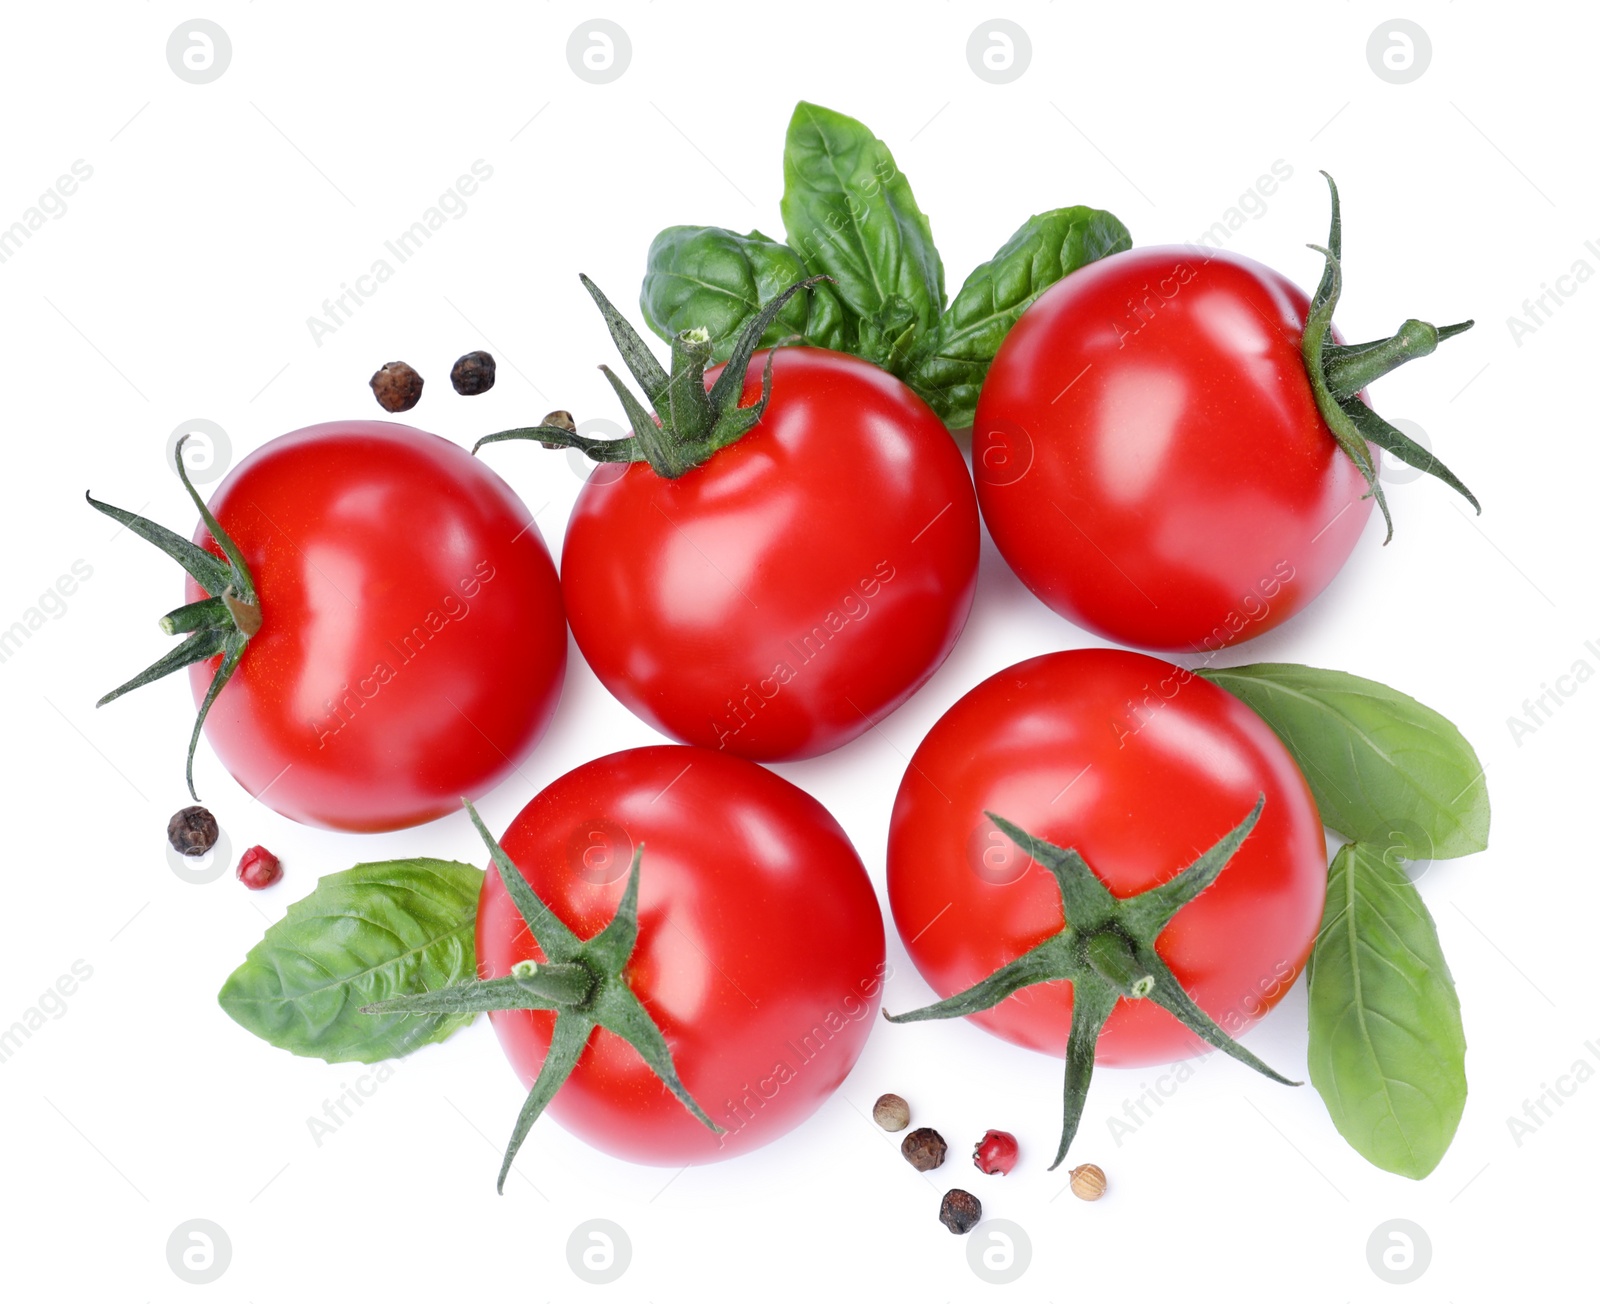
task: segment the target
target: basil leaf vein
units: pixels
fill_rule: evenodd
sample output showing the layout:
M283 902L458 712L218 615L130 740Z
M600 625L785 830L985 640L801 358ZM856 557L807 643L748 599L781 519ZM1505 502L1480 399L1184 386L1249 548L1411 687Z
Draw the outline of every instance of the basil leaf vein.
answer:
M309 896L291 905L284 919L273 924L224 984L217 999L226 1013L244 1028L273 1045L297 1054L337 1062L376 1063L442 1040L471 1021L471 1015L367 1016L360 1007L395 996L434 989L476 977L474 927L483 871L464 863L427 858L363 864L322 878Z
M1289 664L1265 663L1225 669L1202 670L1201 675L1243 700L1274 729L1303 771L1326 825L1346 838L1414 860L1444 859L1476 853L1487 846L1491 810L1483 768L1470 744L1446 717L1391 687L1343 672Z
M1455 1135L1466 1101L1465 1038L1457 995L1432 920L1418 892L1393 857L1361 844L1346 844L1334 858L1322 923L1307 970L1309 1023L1308 1064L1311 1078L1340 1134L1365 1158L1384 1170L1420 1180L1436 1167Z

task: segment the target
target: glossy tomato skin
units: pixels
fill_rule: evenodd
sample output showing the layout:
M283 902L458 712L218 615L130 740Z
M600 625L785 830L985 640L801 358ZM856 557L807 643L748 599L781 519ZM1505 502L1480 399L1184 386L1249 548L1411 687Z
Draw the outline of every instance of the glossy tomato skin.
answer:
M1287 278L1244 257L1197 247L1159 247L1119 253L1073 273L1041 296L1006 337L985 382L976 410L973 458L982 515L1000 552L1025 584L1057 613L1110 640L1156 650L1212 650L1259 635L1307 606L1343 566L1372 509L1364 477L1335 441L1318 412L1299 351L1308 300Z
M813 797L752 762L704 749L659 745L617 753L586 764L547 787L519 814L500 842L542 900L581 938L593 937L613 917L634 847L641 845L639 936L626 977L663 1032L687 1089L725 1132L719 1137L689 1114L622 1039L599 1028L548 1110L562 1125L601 1150L636 1162L667 1165L711 1162L749 1151L782 1135L808 1117L843 1083L875 1021L886 967L882 916L866 872L841 827ZM543 958L491 865L480 898L477 933L480 978L504 977L519 960ZM554 1015L541 1011L499 1011L490 1016L502 1046L525 1086L532 1086L548 1048Z
M1128 897L1170 878L1245 818L1261 792L1267 797L1258 824L1215 883L1177 915L1157 939L1157 950L1195 1000L1233 1036L1278 1002L1303 967L1320 922L1328 865L1320 818L1302 774L1270 728L1240 701L1179 667L1140 654L1107 648L1054 653L1020 663L982 682L942 716L915 753L895 800L888 851L888 890L895 923L917 968L942 999L971 985L1061 929L1063 908L1055 881L1004 838L983 813L990 810L1049 842L1078 850L1116 897ZM1098 1043L1097 1062L1118 1066L1168 1062L1204 1051L1200 1040L1153 1002L1121 1000ZM1060 983L1031 987L972 1019L1006 1040L1061 1056L1070 1027L1071 985Z
M644 463L596 466L572 511L561 558L563 593L576 642L604 685L633 712L673 738L761 760L799 759L832 750L858 735L902 704L943 663L965 624L975 589L979 541L978 513L966 462L938 417L907 386L870 364L831 351L797 347L777 352L767 415L747 436L674 481L659 477ZM755 354L742 402L756 401L767 354Z
M499 784L528 755L554 713L564 675L567 639L556 570L526 506L491 469L451 442L410 427L386 422L350 421L314 425L276 438L243 460L220 484L208 505L245 555L260 599L263 624L207 716L205 735L231 775L269 807L301 823L353 831L393 830L438 818ZM198 704L217 665L215 660L190 668L191 687ZM194 541L221 555L203 524ZM188 601L204 596L191 579Z

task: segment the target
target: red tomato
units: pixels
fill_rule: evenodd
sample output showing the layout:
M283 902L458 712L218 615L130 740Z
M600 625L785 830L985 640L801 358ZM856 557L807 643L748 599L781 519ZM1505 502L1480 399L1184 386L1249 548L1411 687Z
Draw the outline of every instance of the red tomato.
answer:
M563 594L576 642L601 681L629 709L671 737L757 759L796 759L830 751L860 734L902 704L944 661L964 626L974 594L979 543L977 508L965 462L939 418L903 383L862 360L815 348L784 348L776 354L769 407L751 432L677 479L662 478L645 463L597 465L573 508L562 553ZM746 406L758 399L766 353L754 355L742 394Z
M808 1118L844 1082L875 1020L886 969L882 917L867 873L841 827L816 800L783 779L743 759L702 749L656 746L621 752L588 763L547 786L516 818L500 842L537 896L582 939L598 934L616 913L634 848L641 846L638 939L624 975L664 1035L685 1088L725 1131L719 1137L692 1116L623 1039L598 1027L548 1110L571 1131L608 1153L639 1162L675 1165L719 1160L766 1144ZM492 865L480 898L476 935L480 978L503 977L520 961L544 959ZM554 1015L548 1011L504 1010L490 1016L502 1046L525 1086L532 1086L548 1049Z
M1279 1001L1303 967L1320 923L1328 871L1319 814L1302 774L1270 728L1241 701L1183 669L1137 653L1097 649L1055 653L1020 663L982 682L944 714L916 751L896 797L888 850L888 890L895 923L918 970L942 998L963 990L1062 929L1063 910L1057 882L1003 836L983 812L992 811L1036 837L1079 852L1115 897L1127 898L1169 879L1241 821L1265 793L1260 820L1215 883L1180 911L1157 939L1156 951L1195 1000L1232 1037ZM1154 1001L1120 999L1098 1043L1097 1062L1116 1066L1167 1062L1204 1051L1204 1044ZM972 1019L1006 1040L1061 1056L1071 1023L1072 985L1056 983L1026 988Z
M408 426L351 420L311 426L274 439L233 468L210 501L211 510L245 555L261 601L262 624L206 718L205 733L229 773L267 806L302 823L355 831L393 830L436 818L498 785L527 756L553 715L564 673L567 641L555 568L525 505L492 470L453 443ZM190 667L193 694L199 703L221 658ZM194 541L221 557L221 551L202 524ZM188 601L206 596L191 578Z
M1005 338L982 389L974 423L974 463L982 515L999 550L1023 582L1052 609L1109 640L1157 649L1212 650L1261 634L1304 608L1342 568L1372 509L1363 474L1339 446L1318 412L1299 349L1308 299L1285 277L1246 258L1186 246L1121 252L1075 272L1042 295Z

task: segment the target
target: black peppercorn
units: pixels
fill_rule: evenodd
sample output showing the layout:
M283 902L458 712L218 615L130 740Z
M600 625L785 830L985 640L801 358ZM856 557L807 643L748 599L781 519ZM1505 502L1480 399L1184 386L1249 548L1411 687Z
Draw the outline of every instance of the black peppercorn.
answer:
M406 411L414 407L420 399L424 383L422 378L409 364L398 361L391 361L374 373L369 383L378 402L385 411L395 413Z
M919 1171L926 1172L941 1166L946 1156L947 1146L942 1136L935 1129L924 1127L909 1132L902 1142L901 1153L911 1165Z
M982 1213L981 1203L975 1196L961 1189L952 1189L945 1194L942 1200L939 1213L939 1220L952 1234L963 1235L972 1230L980 1221Z
M193 805L181 809L170 818L167 828L167 837L172 847L182 855L196 857L203 856L213 848L219 838L219 829L216 819L204 806Z
M496 374L496 365L492 355L484 351L473 351L459 358L451 369L450 379L457 393L466 396L474 396L485 392L494 386Z

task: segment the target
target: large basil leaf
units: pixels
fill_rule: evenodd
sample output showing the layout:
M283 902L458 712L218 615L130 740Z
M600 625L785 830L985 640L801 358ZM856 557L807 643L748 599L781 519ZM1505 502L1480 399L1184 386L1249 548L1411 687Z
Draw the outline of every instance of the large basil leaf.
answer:
M953 428L971 425L978 394L992 359L1009 330L1039 295L1073 271L1110 254L1131 249L1131 236L1121 221L1107 211L1075 205L1036 215L1022 225L989 261L974 269L934 329L920 339L904 377Z
M711 333L714 361L726 362L741 328L765 303L810 274L801 260L789 247L754 230L746 235L715 227L674 226L660 232L650 247L640 299L641 314L654 332L669 343L680 330L699 327ZM846 349L844 309L828 284L820 284L788 301L760 341L765 347L791 336L802 336L806 343L833 349Z
M321 878L312 894L290 906L285 918L272 925L222 987L218 999L224 1010L244 1028L279 1048L332 1062L375 1063L445 1038L472 1021L472 1015L370 1016L359 1013L360 1007L395 996L440 988L476 977L474 926L483 871L470 865L432 858L364 864Z
M780 205L789 244L812 272L832 275L838 295L853 317L856 352L898 374L917 339L933 327L944 306L943 268L928 223L887 146L858 120L803 101L797 105L788 128L784 157L785 191Z
M1367 1160L1388 1171L1419 1180L1435 1168L1455 1134L1466 1101L1465 1042L1458 998L1430 916L1415 888L1394 859L1359 844L1347 844L1333 860L1322 923L1308 968L1309 1073L1339 1132Z
M1273 728L1293 755L1311 787L1325 825L1345 837L1414 860L1451 858L1481 851L1486 847L1491 813L1483 770L1473 749L1449 719L1384 684L1337 671L1290 664L1263 664L1199 672L1248 704Z

